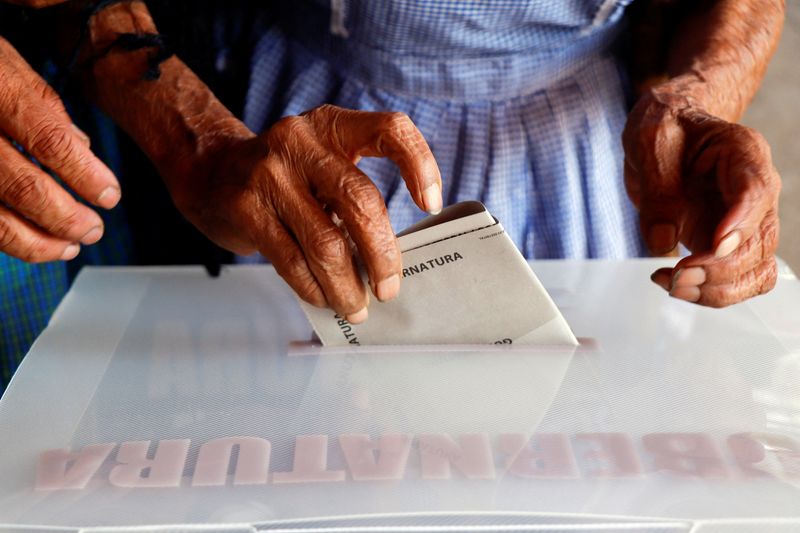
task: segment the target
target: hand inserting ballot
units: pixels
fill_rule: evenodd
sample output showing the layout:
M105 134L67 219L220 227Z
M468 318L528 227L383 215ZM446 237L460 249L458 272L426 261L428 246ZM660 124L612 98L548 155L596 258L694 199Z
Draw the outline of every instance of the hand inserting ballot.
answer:
M325 105L298 116L285 117L262 135L233 143L224 150L218 150L203 175L180 193L172 192L177 205L186 216L217 244L240 254L248 254L257 250L272 262L278 272L301 298L316 306L329 306L353 323L361 322L367 318L368 297L348 241L348 235L354 242L366 269L373 294L381 301L393 299L400 289L401 257L382 197L372 180L354 165L362 156L387 157L396 163L416 204L432 214L442 208L441 177L433 156L424 138L407 116L402 114L356 111ZM341 221L342 228L332 220L332 213Z
M775 252L778 242L778 198L781 186L779 175L772 163L769 146L761 135L752 129L711 116L689 98L656 88L645 94L632 111L623 138L625 153L625 182L629 195L640 211L641 230L651 252L655 254L667 253L681 243L692 252L673 267L658 269L651 279L674 297L713 307L723 307L769 291L775 285L777 274Z

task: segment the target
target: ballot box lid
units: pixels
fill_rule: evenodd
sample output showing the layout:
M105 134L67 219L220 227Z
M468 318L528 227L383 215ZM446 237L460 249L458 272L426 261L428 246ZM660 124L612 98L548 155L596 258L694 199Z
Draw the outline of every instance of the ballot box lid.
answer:
M199 268L85 268L17 372L0 404L0 531L195 531L629 531L800 531L800 282L784 267L772 293L725 309L705 308L672 298L648 279L652 271L669 263L660 259L621 262L543 261L531 263L581 342L579 347L452 346L318 347L293 294L269 266L228 267L214 280Z

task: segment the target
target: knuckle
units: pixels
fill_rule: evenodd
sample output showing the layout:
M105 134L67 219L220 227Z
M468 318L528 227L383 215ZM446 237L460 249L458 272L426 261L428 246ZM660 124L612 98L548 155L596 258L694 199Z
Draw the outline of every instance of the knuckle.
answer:
M772 258L761 263L753 269L745 273L728 285L716 287L712 293L705 295L702 301L703 305L716 308L721 308L729 306L768 292L773 289L777 281L777 261Z
M340 112L341 108L332 104L326 103L312 109L303 114L313 121L324 118L330 118L337 115Z
M21 255L23 260L30 263L43 262L48 258L48 248L46 243L41 239L37 238L33 238L25 246Z
M290 284L298 295L304 300L315 305L325 305L325 299L315 279L306 271L297 273L288 278L283 278L291 281Z
M41 177L32 171L33 167L28 165L21 165L14 169L12 173L7 179L3 189L3 195L8 205L22 208L32 216L36 216L46 211L49 206L50 200L47 188Z
M732 126L734 132L739 132L744 138L748 142L754 147L760 151L770 152L770 148L766 139L757 129L742 125L736 124Z
M341 195L351 200L355 213L360 213L368 217L373 217L377 214L382 214L385 210L385 205L382 196L378 190L369 179L357 172L353 171L342 175L338 181L337 185Z
M67 178L70 187L74 190L78 190L82 189L89 179L90 180L93 174L91 171L91 161L88 154L76 148L69 157L71 171ZM75 146L72 142L70 145Z
M760 283L759 283L756 295L764 294L772 290L775 286L777 282L777 262L773 257L768 263L760 275Z
M279 120L270 130L270 134L269 136L271 139L282 140L289 138L294 138L300 135L305 129L307 125L305 117L299 116L288 116Z
M722 288L711 291L703 291L701 298L698 303L704 306L719 309L727 307L741 300L738 289L728 288Z
M337 113L342 109L335 105L329 103L325 103L317 107L313 111L321 114L326 113Z
M293 289L303 300L316 305L324 304L324 300L321 296L321 292L315 279L306 266L304 259L296 254L292 254L288 257L286 257L275 263L275 268L278 273Z
M338 145L337 140L346 137L347 132L343 130L343 126L341 120L343 109L331 104L323 104L304 113L300 116L306 118L317 134L334 146Z
M10 114L8 110L12 109L12 103L15 91L15 86L14 81L6 71L4 68L0 67L0 87L4 87L7 90L0 91L0 110L4 110L4 114ZM0 60L2 60L1 55Z
M270 254L273 263L281 276L286 279L297 280L307 276L309 273L304 263L304 259L301 254L290 248L283 243L274 243L277 245L272 247L277 253Z
M771 206L777 209L782 188L782 182L780 174L773 164L771 160L766 160L759 166L759 180L761 184L760 192L765 195Z
M310 249L306 251L312 261L318 265L325 271L338 270L344 259L349 258L349 250L348 245L343 235L336 229L329 229L314 234L310 240Z
M42 79L37 77L33 83L32 90L33 94L38 95L41 100L52 107L60 110L63 109L62 103L60 98L52 87L47 82Z
M402 262L395 236L390 232L372 232L367 234L366 241L363 245L364 249L360 250L367 265L372 274L379 275L381 278L400 271Z
M417 129L408 115L402 112L396 112L387 113L382 123L383 129L401 132L411 129Z
M70 212L60 217L51 224L50 224L48 229L54 234L60 236L64 236L68 235L78 227L80 222L80 213L76 210L71 210Z
M372 182L357 173L354 173L343 177L338 181L336 189L341 203L345 203L346 207L342 211L347 217L347 223L360 228L382 228L384 221L388 222L388 216L386 206L380 191L376 188Z
M19 88L17 81L17 71L14 67L15 59L13 56L16 55L12 45L0 35L0 85L7 89L0 92L0 103L7 104L11 102L17 95L15 89Z
M296 288L309 285L313 278L303 264L301 258L294 256L287 258L280 262L279 272L285 279L290 280L292 285Z
M747 272L734 281L733 286L733 290L726 293L738 296L735 301L741 301L753 295L758 294L757 290L761 282L759 269L757 268Z
M759 240L761 245L760 256L763 259L773 256L776 249L777 249L779 238L779 220L777 216L771 215L766 218L762 223L759 232Z
M18 237L17 233L9 222L6 217L0 215L0 250L7 250L14 245Z
M376 144L379 151L391 157L395 155L408 154L414 157L420 157L426 160L433 157L423 136L409 116L401 112L391 112L384 115L379 126Z
M63 164L67 162L74 153L75 149L74 145L71 141L71 136L61 127L48 121L43 121L34 126L30 129L28 148L36 157L52 163L48 164Z
M290 284L297 295L303 300L315 306L322 307L326 306L327 302L323 294L319 288L315 280L305 278L299 281L294 279Z
M336 186L339 190L348 179L349 174L344 172L342 173L331 172L331 169L337 169L343 167L340 163L340 158L336 155L330 152L325 152L317 156L313 164L319 176L335 177L331 180L320 180L327 181ZM335 195L340 197L343 192L335 189Z
M772 178L769 180L771 192L771 198L773 205L777 207L783 186L782 180L777 170L773 167L771 174Z
M382 120L379 128L381 132L379 139L383 140L388 137L396 139L414 148L418 147L424 141L409 116L401 112L392 112L386 114Z
M757 130L737 124L731 124L727 131L729 135L724 138L727 144L726 148L732 156L732 163L740 168L742 172L752 180L753 184L759 186L767 191L780 188L780 178L772 163L771 149L765 137Z
M288 172L284 161L273 153L270 153L258 163L257 171L251 176L258 177L259 181L266 182L278 182L283 180L286 176Z

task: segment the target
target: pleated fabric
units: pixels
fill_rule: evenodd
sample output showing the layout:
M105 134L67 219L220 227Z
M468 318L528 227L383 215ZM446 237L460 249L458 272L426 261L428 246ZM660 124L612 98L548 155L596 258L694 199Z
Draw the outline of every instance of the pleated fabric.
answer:
M297 114L324 103L363 110L407 112L430 144L443 176L445 204L478 198L501 221L513 240L528 258L623 258L643 253L636 214L623 188L621 135L627 112L627 82L617 53L627 0L567 0L547 3L540 0L387 0L379 2L364 0L295 0L265 28L255 49L244 117L249 127L261 132L282 116ZM389 160L368 158L358 164L383 193L394 229L398 231L425 216L413 203L396 168Z

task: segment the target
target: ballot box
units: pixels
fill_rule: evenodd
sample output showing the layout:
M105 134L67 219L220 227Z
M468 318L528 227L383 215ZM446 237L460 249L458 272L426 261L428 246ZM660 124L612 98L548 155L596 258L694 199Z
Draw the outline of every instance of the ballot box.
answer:
M215 280L199 268L85 268L22 364L0 404L0 531L264 531L302 532L347 531L416 532L421 531L800 532L800 282L784 267L773 293L727 309L708 309L670 298L649 280L650 272L668 263L656 259L619 262L561 261L531 263L580 341L579 347L493 345L321 347L312 341L311 329L292 293L269 266L229 267Z

